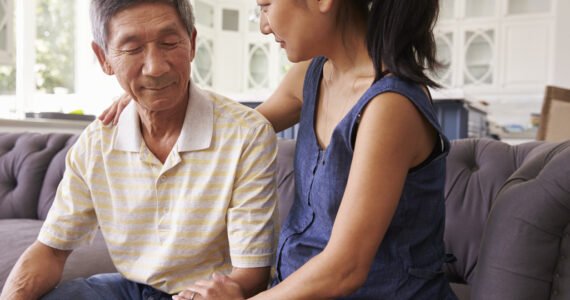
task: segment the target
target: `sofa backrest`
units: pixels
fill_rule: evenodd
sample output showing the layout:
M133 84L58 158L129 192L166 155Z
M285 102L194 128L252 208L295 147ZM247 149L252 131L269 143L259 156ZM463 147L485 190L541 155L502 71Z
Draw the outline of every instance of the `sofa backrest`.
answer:
M54 173L48 168L58 168L63 170L65 166L62 162L54 162L53 158L61 152L64 157L70 144L70 139L75 137L71 134L56 133L52 134L28 133L0 133L0 219L17 218L44 219L53 199L46 195L43 199L40 199L40 194L44 195L48 193L48 190L56 188L61 176L57 178L47 177L48 180L56 181L43 190L47 172Z
M526 160L523 165L512 174L498 194L487 221L480 249L476 275L472 289L472 299L485 300L518 299L522 300L545 299L570 299L570 141L548 144L542 150Z
M451 141L451 149L447 159L445 192L446 206L446 221L444 238L447 252L453 254L458 260L444 265L444 269L450 281L460 283L472 283L478 258L479 248L488 215L501 188L505 182L525 161L528 156L545 147L544 142L533 142L514 146L498 141L490 139L460 139Z

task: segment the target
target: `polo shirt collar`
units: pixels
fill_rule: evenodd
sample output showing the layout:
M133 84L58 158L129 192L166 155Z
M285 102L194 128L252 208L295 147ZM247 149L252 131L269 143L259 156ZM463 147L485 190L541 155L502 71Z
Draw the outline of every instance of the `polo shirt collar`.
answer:
M208 148L211 144L213 133L213 102L209 97L192 82L189 82L190 93L185 117L182 129L176 145L179 152L200 150ZM117 125L117 133L113 148L116 150L131 152L139 152L143 140L141 131L139 126L140 122L140 118L137 111L135 101L131 101L127 107L125 108Z

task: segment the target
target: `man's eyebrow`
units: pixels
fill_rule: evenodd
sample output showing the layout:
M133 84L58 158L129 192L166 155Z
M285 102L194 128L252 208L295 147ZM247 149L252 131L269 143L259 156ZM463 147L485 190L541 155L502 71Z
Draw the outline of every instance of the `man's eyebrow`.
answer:
M163 28L159 31L159 34L160 36L170 34L178 34L180 30L179 31L179 26L178 26L174 23L171 24Z
M160 29L158 33L159 37L162 36L170 34L178 34L180 31L175 23L173 23L169 25L164 27L165 28ZM134 34L130 34L123 37L118 41L118 46L120 47L130 42L136 41L140 40L138 36Z

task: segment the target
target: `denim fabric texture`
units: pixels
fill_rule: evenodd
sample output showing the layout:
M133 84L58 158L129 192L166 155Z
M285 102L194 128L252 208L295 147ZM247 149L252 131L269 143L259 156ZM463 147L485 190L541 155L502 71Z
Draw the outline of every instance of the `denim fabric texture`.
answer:
M442 270L445 258L443 238L445 215L444 195L445 171L445 159L449 149L449 141L443 134L430 100L419 86L406 82L395 76L386 76L372 85L334 129L329 146L324 150L319 146L314 129L314 119L319 87L322 77L322 70L327 58L320 57L313 59L304 81L303 104L298 133L295 158L295 180L296 188L294 202L280 234L276 263L277 276L274 285L280 282L324 249L330 237L334 221L346 186L354 149L354 144L361 112L376 95L386 92L400 93L411 101L439 133L440 141L429 159L418 167L409 170L396 212L375 257L365 284L347 299L456 299Z
M92 276L86 279L82 278L75 279L64 283L45 295L39 300L60 300L65 299L88 300L120 300L124 299L141 300L171 300L172 296L156 289L150 286L130 281L126 279L118 273L111 273L107 274L100 274Z

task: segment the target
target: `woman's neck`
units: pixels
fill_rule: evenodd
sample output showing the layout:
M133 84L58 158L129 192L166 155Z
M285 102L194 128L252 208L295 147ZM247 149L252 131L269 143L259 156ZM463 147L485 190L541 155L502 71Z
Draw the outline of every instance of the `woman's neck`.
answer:
M327 45L324 55L328 58L329 62L328 66L326 67L330 77L328 79L334 80L349 77L356 78L374 76L374 68L366 46L365 32L356 28L348 28L343 32L339 30L331 40L329 45Z

